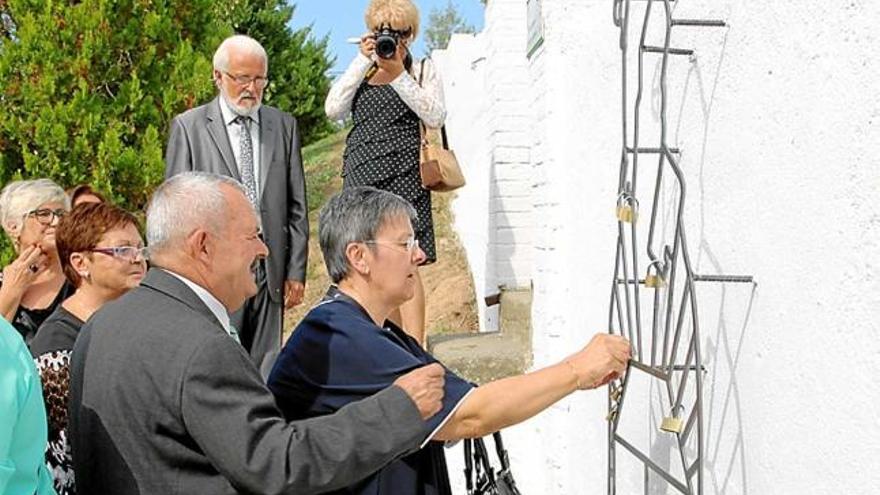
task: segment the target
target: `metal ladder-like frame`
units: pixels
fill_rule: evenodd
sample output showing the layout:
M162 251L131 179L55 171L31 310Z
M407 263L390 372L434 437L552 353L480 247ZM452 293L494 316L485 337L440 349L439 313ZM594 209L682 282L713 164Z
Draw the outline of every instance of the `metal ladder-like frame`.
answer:
M621 155L617 205L618 233L609 315L609 332L627 337L632 343L632 359L625 377L609 386L608 441L608 494L617 494L617 447L621 446L643 463L646 488L651 471L684 495L703 495L704 475L703 365L701 355L696 282L753 283L752 276L698 275L692 269L683 221L686 182L679 164L680 150L668 146L667 106L668 100L667 76L670 57L684 56L694 58L694 50L671 47L673 29L677 27L724 28L727 22L721 20L677 19L673 17L673 0L638 0L644 6L641 35L637 50L638 85L632 111L632 142L629 137L627 68L629 52L629 32L633 0L613 0L614 22L620 29L620 47L622 59L622 123L623 147ZM675 435L684 479L676 476L624 438L618 430L627 394L627 384L632 373L643 373L661 383L669 413L661 425L662 434ZM647 148L641 144L640 111L644 89L644 57L661 56L660 78L660 139ZM645 245L638 244L637 225L640 220L637 183L639 159L644 155L657 157L657 170L650 210L648 239ZM663 185L663 175L671 172L677 196L672 244L658 248L657 219ZM662 45L651 45L646 41L653 11L658 4L663 11L665 35ZM642 289L653 298L650 335L643 335L641 301ZM640 279L639 252L646 252L648 263L644 278ZM676 284L684 284L676 301ZM691 379L696 386L688 390Z

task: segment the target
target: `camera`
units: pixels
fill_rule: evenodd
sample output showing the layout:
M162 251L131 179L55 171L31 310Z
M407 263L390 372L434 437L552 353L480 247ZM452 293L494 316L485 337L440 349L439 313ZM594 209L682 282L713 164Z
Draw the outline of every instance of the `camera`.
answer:
M383 27L380 31L373 33L376 40L375 51L378 57L385 59L390 59L394 57L400 40L405 38L409 34L394 30L388 27Z

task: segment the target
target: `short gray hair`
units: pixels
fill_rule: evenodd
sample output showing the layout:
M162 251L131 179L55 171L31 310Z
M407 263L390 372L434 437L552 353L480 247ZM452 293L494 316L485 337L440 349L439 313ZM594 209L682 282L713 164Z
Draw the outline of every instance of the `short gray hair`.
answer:
M62 203L66 209L70 210L70 201L64 190L57 184L49 179L34 179L32 180L21 180L12 182L5 186L0 194L0 224L10 237L14 236L13 232L19 230L27 214L41 205L46 203L55 202Z
M262 45L254 39L248 36L239 34L228 37L221 43L215 52L213 58L213 69L221 71L229 71L229 49L234 47L242 51L247 54L254 55L261 57L268 70L268 57L266 52Z
M345 189L330 199L322 209L319 220L319 242L329 276L334 283L338 283L348 275L350 267L346 254L346 247L351 243L373 240L385 221L397 217L404 217L414 224L417 219L417 213L410 203L395 194L370 187L354 187Z
M146 231L147 243L151 251L156 252L175 246L198 228L203 228L215 234L220 233L228 221L228 204L220 186L226 185L235 189L246 195L244 188L234 179L224 176L202 172L185 172L169 179L159 186L153 194L147 209L146 220Z

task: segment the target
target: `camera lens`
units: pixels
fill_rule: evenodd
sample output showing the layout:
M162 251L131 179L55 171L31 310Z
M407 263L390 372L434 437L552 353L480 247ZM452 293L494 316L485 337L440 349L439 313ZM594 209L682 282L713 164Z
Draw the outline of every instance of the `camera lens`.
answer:
M375 52L380 58L387 59L393 58L397 49L397 38L394 36L386 33L382 33L377 36Z

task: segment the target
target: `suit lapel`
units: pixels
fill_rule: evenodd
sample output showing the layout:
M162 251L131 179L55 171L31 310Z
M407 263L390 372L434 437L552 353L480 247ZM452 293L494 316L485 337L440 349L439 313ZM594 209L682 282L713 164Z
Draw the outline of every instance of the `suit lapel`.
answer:
M240 182L241 180L238 169L235 163L234 155L231 146L226 128L219 105L221 104L219 96L208 106L206 118L207 118L207 129L211 137L218 149L222 158L228 174Z
M264 111L264 107L259 110L260 114L260 179L259 181L260 195L262 197L266 184L270 166L272 162L272 156L277 141L276 136L276 130L279 124L275 118L275 112Z

